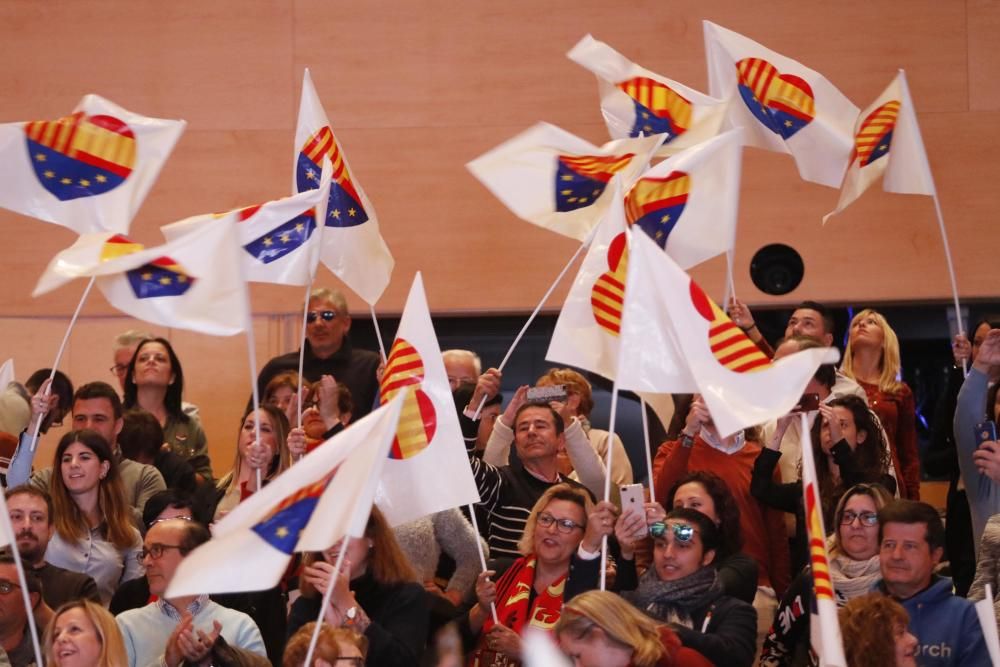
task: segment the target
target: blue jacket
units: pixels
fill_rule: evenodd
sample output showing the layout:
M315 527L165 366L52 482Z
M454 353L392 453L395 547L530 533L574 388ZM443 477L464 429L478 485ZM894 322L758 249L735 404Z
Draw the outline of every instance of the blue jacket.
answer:
M985 405L988 388L988 377L983 373L973 368L963 384L959 393L954 418L954 434L960 469L964 480L971 514L977 552L988 519L1000 511L1000 485L978 470L973 460L973 455L977 448L975 436L975 425L987 418ZM11 464L12 470L14 466L13 460Z
M948 666L975 667L990 667L991 661L976 611L972 602L954 595L951 578L934 576L929 587L906 600L899 600L910 616L909 629L919 640L919 651L916 663L922 667L944 667Z

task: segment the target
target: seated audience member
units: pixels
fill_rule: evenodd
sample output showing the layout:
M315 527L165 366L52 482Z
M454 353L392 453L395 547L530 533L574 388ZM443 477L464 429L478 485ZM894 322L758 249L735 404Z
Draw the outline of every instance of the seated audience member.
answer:
M72 408L72 423L76 430L89 429L97 433L109 444L125 495L125 499L136 526L141 527L140 520L145 503L151 495L166 488L162 475L155 467L124 457L118 442L118 438L123 427L123 413L121 401L112 387L104 382L93 382L81 386L73 397ZM48 467L34 471L29 483L39 488L48 489L54 468ZM19 464L17 476L10 479L21 484L21 471L27 472L27 468Z
M327 375L348 386L355 403L354 418L359 419L368 414L375 404L378 388L376 372L381 360L378 353L353 347L349 334L351 320L345 297L341 292L325 288L314 288L309 297L305 342L303 374L305 381L314 382ZM275 375L287 371L297 370L299 366L299 350L270 359L258 375L258 390L262 396L267 385Z
M275 375L268 383L260 397L262 403L272 405L284 412L290 424L296 424L298 412L300 383L298 373L294 371L287 371ZM302 386L303 402L308 395L308 386Z
M925 503L898 499L878 512L880 544L880 567L882 575L879 590L900 602L910 616L909 630L920 640L921 665L932 667L990 665L990 657L973 603L953 595L951 579L933 574L943 554L944 528L936 509Z
M521 661L521 635L531 627L548 630L559 617L563 604L577 593L597 587L602 536L610 534L614 523L613 505L603 502L596 510L585 490L563 484L550 487L533 506L518 546L522 555L504 568L494 561L494 568L479 575L476 586L477 604L470 609L465 620L470 638L475 637L475 647L469 665L507 664L501 661ZM490 605L494 603L499 623L494 623ZM589 562L589 567L582 562L582 558Z
M188 461L202 481L212 480L211 462L209 458L207 440L199 419L185 412L182 406L184 379L180 361L170 343L165 338L150 338L139 343L127 369L124 388L124 404L126 409L140 408L152 414L159 422L163 429L165 442L173 452Z
M878 525L877 512L894 499L887 490L878 485L859 484L848 490L838 502L831 526L834 532L828 543L830 577L834 585L838 606L869 592L881 577L879 554ZM763 646L760 664L765 667L817 664L811 651L810 629L813 585L811 568L807 566L792 582L778 606L768 635Z
M463 383L470 383L475 384L482 372L482 365L480 357L473 351L461 349L450 349L442 352L442 358L448 378L450 387L453 392Z
M47 562L45 558L46 549L53 534L53 508L51 499L46 492L27 485L7 489L5 496L14 536L23 567L34 574L42 584L43 605L50 611L71 600L88 599L99 602L100 598L94 580L90 576L62 568Z
M824 347L834 347L835 322L832 313L824 306L814 301L803 301L794 310L787 323L783 338L806 337L816 340ZM765 339L755 324L751 311L742 301L732 298L726 311L734 323L741 328L754 343L769 357L774 357L776 352ZM849 380L845 387L854 383Z
M335 628L325 623L321 627L314 653L314 661L323 660L331 666L347 665L356 666L364 665L368 649L368 641L366 637L349 628ZM311 622L302 626L288 641L282 662L283 667L303 667L312 635L315 630L316 622Z
M520 465L493 466L476 456L470 439L479 426L466 415L459 413L468 454L481 499L477 505L488 517L485 528L492 558L519 557L518 545L531 509L546 490L562 482L583 488L579 483L561 474L558 465L558 453L567 446L562 417L549 406L523 403L526 386L517 389L522 405L509 417L514 426L514 441ZM578 472L587 469L595 472L594 478L603 479L603 469L594 451L586 441L577 439L568 454ZM483 395L492 396L499 393L500 373L493 368L481 376L468 408L475 411Z
M124 457L133 461L155 467L161 474L167 488L183 490L192 494L197 486L195 472L189 462L164 446L164 434L159 422L152 414L140 409L134 409L124 413L122 430L118 437L118 444Z
M713 664L698 652L684 646L669 625L657 623L614 593L596 590L582 593L564 604L559 621L555 625L554 632L564 653L579 667L708 667Z
M139 344L147 340L156 338L152 333L131 329L116 336L113 342L113 365L110 369L111 373L117 378L120 388L124 393L129 364ZM198 406L183 400L181 406L183 412L194 418L199 418Z
M9 440L4 450L4 458L8 459L6 464L0 470L0 483L8 488L25 483L31 472L33 452L31 439L37 428L39 436L45 434L52 425L60 426L72 403L73 386L69 378L60 371L56 371L54 378L49 382L50 369L40 369L31 375L24 385L25 394L24 398L28 401L29 415L27 423L16 433L11 433L17 442L13 444L15 448L11 450ZM11 396L16 411L13 428L20 424L24 413L20 404Z
M340 542L321 554L311 554L304 559L300 586L302 594L292 605L288 620L288 635L294 634L306 623L317 618L321 609L322 597L333 573L333 568L341 549L346 549L343 569L335 583L329 608L324 610L324 620L331 625L350 628L367 637L369 645L368 658L371 665L409 667L420 664L427 634L428 614L425 591L416 579L416 575L403 555L387 522L377 507L373 508L363 537Z
M289 426L284 413L274 406L263 404L256 413L251 411L244 416L237 442L235 458L232 470L221 478L216 485L218 502L213 514L216 521L233 509L245 498L257 491L257 470L261 471L262 484L268 482L291 465L291 455L288 448ZM255 441L258 423L260 434L260 442Z
M678 480L667 497L670 508L687 508L697 510L706 515L718 528L719 542L713 564L718 572L725 594L752 604L757 592L758 564L742 550L742 533L740 523L740 510L732 494L719 476L707 471L697 471L686 474ZM663 509L652 503L646 507L656 506L655 517L647 508L647 521L651 523L661 519Z
M662 523L649 524L631 513L622 515L616 523L615 533L621 548L616 584L625 599L654 619L670 624L684 645L698 652L717 665L748 666L752 663L756 647L756 612L750 604L726 595L713 563L719 543L718 528L709 518L697 510L678 508L668 513ZM653 564L641 577L637 575L634 562L635 544L648 532L654 539Z
M113 616L99 604L88 600L76 600L67 603L58 608L45 630L44 647L47 665L57 667L122 667L127 661L123 639Z
M0 657L5 651L11 667L27 667L35 665L35 657L27 612L25 608L21 592L17 567L14 558L6 548L0 551L0 650ZM33 611L41 602L41 594L39 582L30 571L25 571L25 577Z
M193 521L172 519L155 524L147 533L140 556L145 566L150 592L157 599L143 607L122 612L116 619L123 636L130 667L158 664L175 667L183 662L199 664L220 664L217 653L231 647L257 654L263 658L266 654L261 634L252 619L245 614L219 605L203 595L167 599L163 597L179 565L190 552L210 539L207 528Z
M790 555L782 513L778 510L762 506L751 494L751 482L753 466L761 450L754 431L741 432L725 438L721 437L702 398L698 396L694 400L679 441L663 443L657 453L653 467L656 498L667 498L669 489L685 474L692 471L710 471L719 476L730 490L738 506L745 553L758 563L757 593L753 602L758 614L758 645L762 644L777 605L778 596L783 594L790 578Z
M866 392L869 404L878 417L888 439L893 460L893 466L900 481L900 496L919 501L920 465L917 447L915 404L913 393L906 383L898 380L901 371L899 345L896 334L882 315L872 309L864 309L852 319L841 369L843 373L857 381Z
M945 556L955 584L956 595L966 597L976 571L976 548L973 536L972 521L966 487L961 475L954 431L954 421L959 393L969 366L978 355L978 351L991 328L1000 328L1000 314L983 316L972 330L972 341L963 334L956 335L952 343L953 365L949 370L946 388L940 395L931 420L930 442L922 457L923 470L931 477L949 479L945 518L946 536ZM1000 365L992 370L988 383L994 386L1000 378Z
M20 435L26 429L31 417L30 396L25 388L19 382L11 382L4 388L0 386L0 486L7 486L6 479L10 462L18 446Z
M862 483L878 483L894 495L897 481L889 474L890 459L874 416L861 399L849 395L819 406L820 417L812 427L811 440L825 526L832 526L833 511L846 489ZM792 413L778 420L778 427L755 462L750 492L763 504L794 515L796 519L796 532L792 547L793 571L798 571L808 563L806 528L801 480L781 484L774 481L774 470L779 458L784 456L779 449L788 424L800 421L799 413Z
M301 453L293 452L295 459L312 450L347 427L352 422L354 405L350 389L344 384L335 382L331 376L325 375L310 386L304 405L302 416L302 429L304 433L305 450Z
M975 544L980 545L987 520L995 514L1000 513L1000 442L986 440L977 446L977 425L989 418L996 422L1000 417L1000 407L996 383L990 390L988 381L992 374L1000 373L1000 329L991 329L979 349L970 371L959 393L954 422L954 433L962 476L964 480L971 513Z
M49 493L52 500L55 531L44 556L52 564L93 577L103 605L108 603L119 584L142 575L144 570L135 557L142 547L141 535L135 527L126 501L117 463L106 440L95 431L85 429L65 434L56 449L53 468L59 473L51 475Z
M919 644L918 639L908 630L909 616L904 608L894 600L875 592L850 599L839 611L839 620L847 664L853 667L916 667Z
M985 600L987 583L992 587L994 610L998 620L998 630L1000 630L1000 561L1000 513L990 518L986 525L980 546L976 565L975 576L970 588L968 598L973 601Z
M594 405L590 383L579 373L570 369L551 369L537 380L537 386L565 385L567 393L566 402L551 402L563 418L567 448L577 448L572 442L576 440L587 443L595 452L602 463L606 461L609 432L591 427L589 417ZM483 457L487 463L499 466L508 464L509 448L515 436L511 428L512 417L525 401L525 394L517 391L503 415L497 420ZM612 442L612 459L611 472L613 495L617 499L617 489L622 485L632 484L633 479L632 468L623 444L616 434ZM585 485L594 494L603 497L603 475L589 477L584 470L584 478L577 472L568 456L563 452L560 456L560 472Z

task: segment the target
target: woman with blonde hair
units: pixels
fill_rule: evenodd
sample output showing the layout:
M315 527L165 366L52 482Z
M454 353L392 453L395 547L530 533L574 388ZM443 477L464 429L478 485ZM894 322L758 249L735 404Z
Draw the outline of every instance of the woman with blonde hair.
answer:
M919 647L919 641L908 629L909 617L904 607L894 599L875 591L851 600L839 611L839 621L844 644L846 663L852 667L917 667L916 657Z
M251 410L244 416L238 438L233 468L216 483L218 500L214 513L216 521L233 509L245 498L257 491L257 469L261 471L262 484L266 483L288 468L292 462L288 444L289 425L284 413L276 406L263 404L257 412ZM255 441L258 423L260 434L260 442Z
M588 591L577 596L563 606L562 615L553 629L563 651L574 661L575 667L699 667L713 664L698 652L682 646L679 638L668 625L658 624L616 594L605 591Z
M289 613L287 633L291 636L308 621L315 621L319 615L324 594L341 550L346 550L341 571L335 583L329 607L323 611L325 623L335 627L349 628L366 637L369 643L368 658L371 664L381 667L409 667L420 664L427 633L428 613L425 591L399 547L388 523L377 507L373 507L363 537L342 540L320 554L309 554L304 558L300 589L302 594L293 604Z
M888 439L895 470L901 481L900 496L919 501L920 467L917 445L915 402L912 390L900 379L901 365L898 338L884 317L873 309L864 309L851 320L848 340L841 369L844 374L853 379L865 390L869 405L878 417Z
M114 617L103 607L89 600L77 600L62 604L54 614L45 631L44 644L47 664L56 667L122 667L128 664L127 656L122 636Z
M95 431L84 429L69 432L62 437L56 449L48 492L52 499L54 532L45 554L46 561L53 565L89 575L94 579L103 604L107 605L120 583L143 576L144 570L136 557L142 547L141 536L133 524L131 511L126 501L124 488L110 445Z
M364 664L368 649L368 639L349 628L334 628L327 624L322 624L314 653L313 667L318 667L322 664L339 667L343 665L359 666ZM312 635L315 629L315 621L302 626L289 640L285 648L282 663L283 667L303 667Z

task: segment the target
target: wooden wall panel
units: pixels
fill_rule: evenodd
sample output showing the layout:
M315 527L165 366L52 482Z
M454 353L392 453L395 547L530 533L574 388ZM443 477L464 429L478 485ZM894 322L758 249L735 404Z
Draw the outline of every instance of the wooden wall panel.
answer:
M1000 110L1000 88L997 84L997 76L1000 71L1000 50L997 46L997 37L1000 32L1000 3L996 0L967 0L967 17L969 48L969 101L970 109L976 111L986 110L993 111Z

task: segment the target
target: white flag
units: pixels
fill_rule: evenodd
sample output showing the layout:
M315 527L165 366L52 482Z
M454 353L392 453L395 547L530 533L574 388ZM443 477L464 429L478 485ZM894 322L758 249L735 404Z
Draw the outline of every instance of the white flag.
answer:
M859 109L823 76L798 62L775 52L744 36L704 20L704 38L709 70L710 95L717 98L731 99L727 113L727 126L745 128L744 141L746 145L793 155L802 179L838 188L848 165L853 144L853 125Z
M645 169L666 135L612 141L599 147L548 123L540 123L466 164L467 169L517 216L526 221L582 242L604 216L611 202L612 194L608 187L614 175L622 179L626 191Z
M293 192L302 192L319 187L324 158L329 159L333 169L329 200L326 209L321 259L324 265L370 305L376 304L390 280L395 261L381 235L375 211L349 166L346 156L334 134L307 68L304 74L295 141Z
M663 134L668 135L656 155L666 156L691 147L716 135L719 131L725 115L727 101L709 96L633 63L611 47L588 34L577 43L567 55L572 60L594 73L598 81L602 114L612 138L616 139Z
M402 391L397 397L316 448L258 492L243 501L213 527L213 538L193 551L181 562L165 594L167 598L196 594L265 590L278 584L294 552L324 551L346 536L363 537L372 504L376 485L393 439L406 393Z
M0 124L0 170L4 175L0 182L0 207L60 225L81 233L103 231L125 233L186 126L184 121L144 117L129 111L99 96L91 94L85 96L70 115L56 120Z
M471 470L439 346L432 324L421 275L418 271L414 279L380 385L381 401L390 400L406 387L412 389L405 400L396 436L383 471L376 502L391 525L399 525L441 510L479 502L480 498Z

